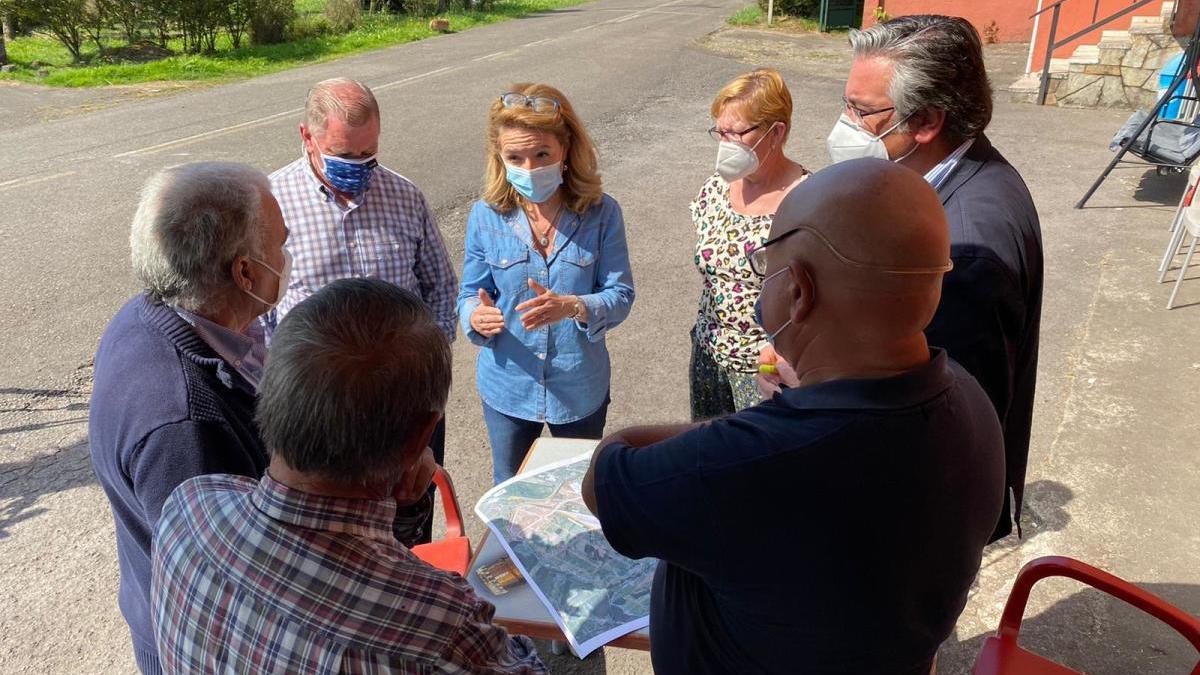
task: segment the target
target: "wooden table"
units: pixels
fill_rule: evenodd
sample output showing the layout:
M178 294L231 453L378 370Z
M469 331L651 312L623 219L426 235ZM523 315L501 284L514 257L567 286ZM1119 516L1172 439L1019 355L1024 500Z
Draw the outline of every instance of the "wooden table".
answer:
M478 567L487 565L506 555L500 543L490 537L490 528L479 545L469 568L467 578L478 596L494 604L496 608L494 622L514 633L556 641L566 641L564 634L527 582L511 589L506 594L498 596L492 594L476 575ZM577 456L595 448L596 440L561 439L543 437L534 442L518 473ZM646 627L610 642L605 646L649 650L649 628Z

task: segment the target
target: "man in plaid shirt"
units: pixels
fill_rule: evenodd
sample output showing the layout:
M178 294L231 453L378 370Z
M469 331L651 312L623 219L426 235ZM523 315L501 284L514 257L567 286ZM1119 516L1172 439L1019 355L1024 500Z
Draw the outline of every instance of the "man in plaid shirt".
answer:
M391 535L396 506L424 496L435 468L427 443L444 411L451 378L449 344L418 296L377 279L349 279L333 282L300 305L279 326L262 383L257 420L272 459L262 480L229 475L201 476L184 482L165 503L154 540L152 606L159 655L165 672L406 673L545 673L531 642L491 623L495 607L475 596L465 579L424 564Z
M455 338L455 302L459 285L437 225L423 194L411 181L377 163L380 129L379 106L369 87L345 77L318 82L308 94L304 121L299 128L303 146L302 157L270 175L272 188L291 233L287 246L294 260L288 291L273 316L266 320L268 332L298 303L332 281L343 278L378 278L416 293L433 312L437 324L451 342ZM445 428L440 423L430 443L438 465L444 462ZM429 541L429 522L419 540Z

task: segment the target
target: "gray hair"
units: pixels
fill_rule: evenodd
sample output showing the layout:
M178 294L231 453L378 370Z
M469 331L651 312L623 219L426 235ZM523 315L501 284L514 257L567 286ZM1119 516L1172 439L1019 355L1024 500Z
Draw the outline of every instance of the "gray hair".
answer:
M130 238L132 265L136 276L151 296L168 304L192 311L212 310L224 307L237 289L231 274L232 263L239 254L262 259L264 222L262 200L270 191L269 181L263 173L249 166L227 162L199 162L166 169L151 177L142 189L140 202L132 223Z
M899 117L904 118L922 110L931 108L945 111L946 119L942 131L951 142L958 143L979 136L990 122L993 107L991 87L985 69L980 38L972 25L963 18L935 15L911 15L896 18L862 30L851 30L850 39L856 58L884 58L891 62L894 69L888 92ZM907 131L906 122L899 130Z
M380 113L378 104L372 92L366 85L349 78L333 78L319 82L309 91L305 108L305 124L311 134L320 134L324 132L329 117L333 116L352 127L359 127L369 123L371 119L378 117Z
M451 381L451 353L449 343L422 300L413 293L382 280L353 278L333 281L289 311L272 337L271 352L261 386L256 418L264 443L293 469L343 483L372 484L400 478L404 444L420 431L432 412L443 413Z

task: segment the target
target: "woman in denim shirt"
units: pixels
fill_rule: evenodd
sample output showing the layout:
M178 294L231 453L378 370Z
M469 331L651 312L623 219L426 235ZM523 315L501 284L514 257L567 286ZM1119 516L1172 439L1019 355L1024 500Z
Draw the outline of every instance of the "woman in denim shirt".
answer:
M555 88L541 84L517 84L491 106L487 133L488 153L483 198L475 204L468 219L462 284L457 303L458 318L469 341L482 347L477 360L477 382L492 450L496 484L513 476L546 423L555 437L601 438L609 400L610 363L604 340L606 333L625 319L635 298L621 211L615 200L602 192L595 148L567 99Z

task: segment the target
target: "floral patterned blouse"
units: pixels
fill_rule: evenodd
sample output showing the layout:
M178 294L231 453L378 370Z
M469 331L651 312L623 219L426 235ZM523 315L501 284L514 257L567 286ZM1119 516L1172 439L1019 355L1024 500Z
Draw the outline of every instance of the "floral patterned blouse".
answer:
M729 200L729 184L715 173L706 182L689 206L698 237L693 261L703 277L703 285L693 337L706 349L719 366L733 372L756 372L760 348L766 343L766 335L754 319L754 308L763 280L750 269L748 253L766 242L772 222L772 215L744 215L734 211Z

